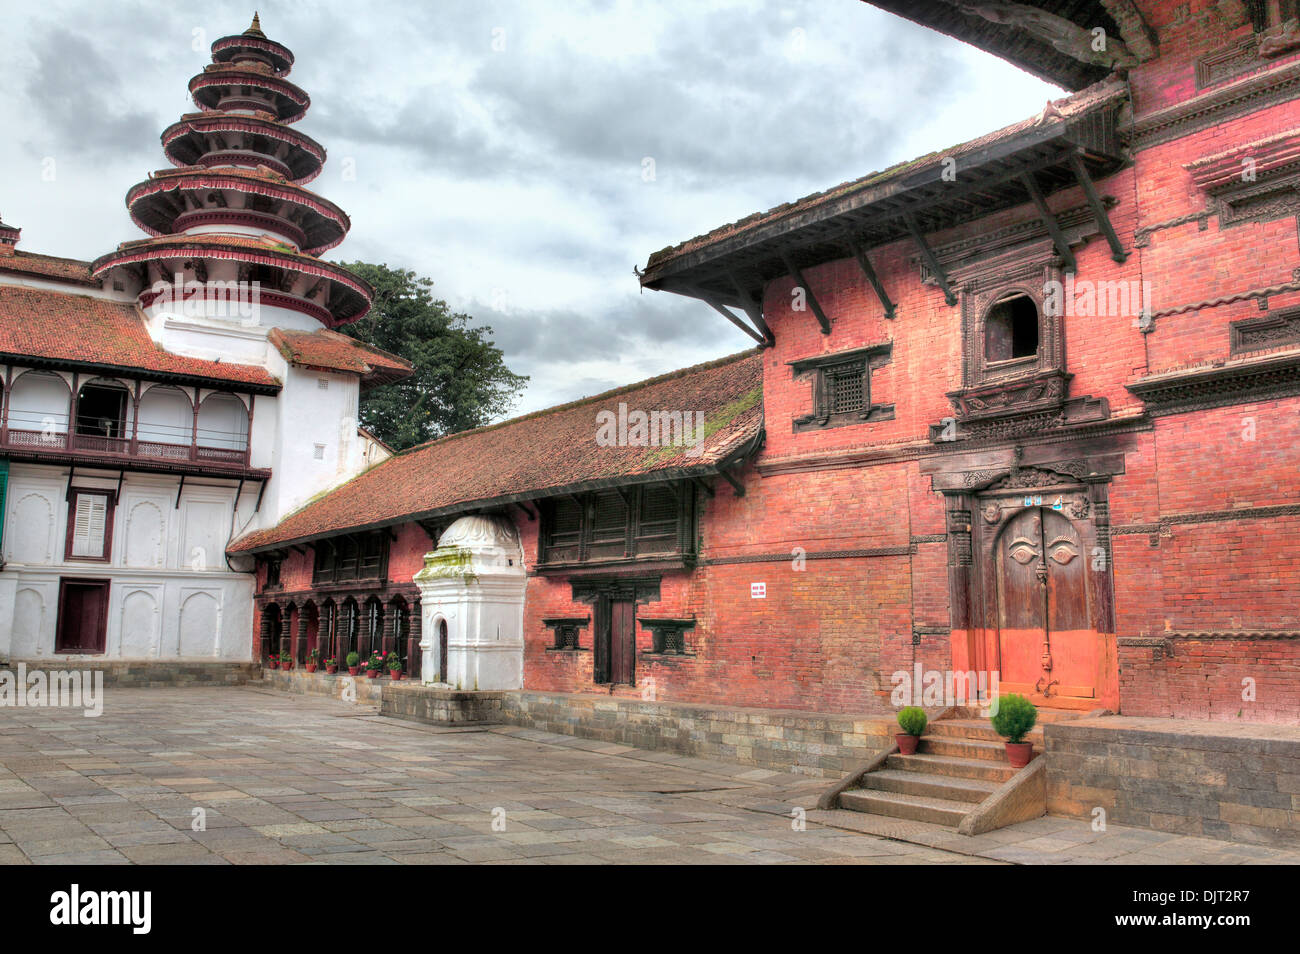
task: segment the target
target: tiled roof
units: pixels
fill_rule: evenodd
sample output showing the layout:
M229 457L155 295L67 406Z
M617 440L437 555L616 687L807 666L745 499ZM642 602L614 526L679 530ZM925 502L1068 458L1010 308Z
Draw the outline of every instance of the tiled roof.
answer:
M11 254L0 254L0 272L19 274L35 278L74 283L96 288L101 287L101 282L91 276L89 262L32 253L20 250L13 250Z
M408 376L413 370L411 363L397 356L340 333L328 330L307 331L275 328L268 338L289 363L305 367L354 373L362 377L367 384L385 383Z
M958 145L909 160L859 178L749 216L650 255L647 268L654 268L681 256L774 221L793 218L849 194L902 179L908 173L914 173L929 165L936 165L948 158L958 162L962 157L1013 138L1041 123L1041 116L1034 116ZM1061 118L1049 122L1073 119L1124 99L1128 95L1126 83L1104 80L1072 95L1054 101L1053 105Z
M399 453L289 515L275 527L249 533L229 547L231 553L267 549L350 530L397 523L419 517L453 513L478 506L548 496L615 484L716 472L720 464L759 436L762 428L762 361L760 353L750 351L501 423L455 434ZM597 439L600 412L618 414L621 403L627 412L676 411L702 415L703 425L699 447L685 446L603 446Z
M147 333L141 313L133 303L117 302L91 296L0 284L0 355L17 362L25 357L75 365L119 368L137 372L278 389L280 383L263 368L173 355L159 347Z

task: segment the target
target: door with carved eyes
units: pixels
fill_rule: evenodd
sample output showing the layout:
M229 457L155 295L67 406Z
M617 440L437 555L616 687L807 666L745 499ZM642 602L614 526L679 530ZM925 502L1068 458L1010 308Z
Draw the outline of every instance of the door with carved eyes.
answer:
M1046 507L1028 507L1005 525L996 544L1000 691L1026 694L1040 704L1096 698L1099 637L1090 624L1086 575L1087 562L1079 534L1065 515Z

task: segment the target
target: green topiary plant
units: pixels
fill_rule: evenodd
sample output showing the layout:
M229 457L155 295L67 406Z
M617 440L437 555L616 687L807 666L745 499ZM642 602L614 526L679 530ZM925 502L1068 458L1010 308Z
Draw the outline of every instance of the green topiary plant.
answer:
M998 697L996 711L991 717L991 723L994 730L1012 744L1023 743L1025 737L1036 723L1037 713L1036 707L1024 696L1015 693Z
M909 706L901 709L897 716L897 722L903 734L920 737L923 733L928 723L928 719L923 709L915 706Z
M346 657L346 664L350 669L358 666L360 660L359 653L355 652L349 652Z

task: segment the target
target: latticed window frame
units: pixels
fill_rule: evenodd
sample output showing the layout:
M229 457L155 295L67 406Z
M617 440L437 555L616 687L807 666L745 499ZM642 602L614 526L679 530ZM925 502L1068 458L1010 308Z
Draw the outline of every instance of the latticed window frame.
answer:
M886 342L836 354L822 355L788 362L795 376L812 382L812 412L792 420L795 432L828 427L886 420L894 418L894 405L873 404L872 373L890 362L893 343Z
M865 359L829 366L822 370L824 394L825 414L830 415L848 413L860 413L870 408L870 386L868 365ZM848 385L842 391L841 385Z

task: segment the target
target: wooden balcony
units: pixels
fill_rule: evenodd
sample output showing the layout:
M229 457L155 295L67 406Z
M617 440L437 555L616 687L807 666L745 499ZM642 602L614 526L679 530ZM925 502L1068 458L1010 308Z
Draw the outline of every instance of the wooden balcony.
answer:
M3 427L0 431L0 449L10 458L23 460L81 463L106 467L174 472L214 472L239 476L262 476L263 472L250 466L250 451L245 440L243 447L226 447L206 446L201 442L175 443L153 440L60 431L56 429L37 430Z

